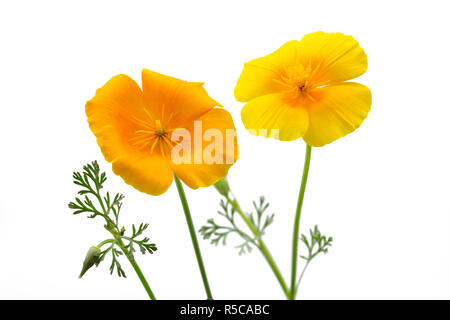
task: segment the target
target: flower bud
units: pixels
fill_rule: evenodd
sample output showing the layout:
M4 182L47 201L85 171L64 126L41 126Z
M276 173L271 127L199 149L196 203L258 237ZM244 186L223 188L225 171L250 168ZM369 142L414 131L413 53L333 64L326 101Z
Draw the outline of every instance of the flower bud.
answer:
M86 271L99 261L99 258L101 251L98 247L94 246L92 246L88 251L84 260L82 270L79 276L80 279L83 275L84 275Z
M220 194L226 197L229 193L230 192L230 188L228 183L227 178L223 178L225 179L220 180L214 184L215 187Z

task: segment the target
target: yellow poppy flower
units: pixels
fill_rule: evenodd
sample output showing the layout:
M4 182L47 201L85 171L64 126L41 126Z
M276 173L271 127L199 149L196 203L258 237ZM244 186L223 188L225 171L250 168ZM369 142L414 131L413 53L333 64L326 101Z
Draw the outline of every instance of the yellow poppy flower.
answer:
M338 33L315 32L304 36L300 41L289 41L273 53L246 63L235 88L235 97L238 101L247 102L241 113L242 120L246 128L255 134L287 141L302 137L306 143L312 146L322 146L342 137L358 128L366 117L370 109L372 99L370 89L360 84L346 81L362 75L367 70L367 56L353 37Z
M143 192L153 195L163 194L173 182L173 172L187 185L194 189L211 185L227 175L228 170L237 158L237 146L236 135L232 136L231 146L226 144L205 143L203 132L212 129L226 137L229 131L236 131L230 114L223 109L214 107L221 105L207 95L202 83L189 82L177 79L144 69L142 73L142 90L136 82L126 75L118 75L109 80L102 88L98 89L94 97L86 103L86 113L91 131L97 136L97 141L106 160L111 162L114 173L122 177L126 183ZM193 146L182 150L185 161L173 161L173 149L194 141ZM179 136L174 138L173 134L181 129L188 133L190 141L179 141ZM208 151L215 159L226 158L222 161L205 161L201 156ZM200 131L196 127L196 123L200 124Z

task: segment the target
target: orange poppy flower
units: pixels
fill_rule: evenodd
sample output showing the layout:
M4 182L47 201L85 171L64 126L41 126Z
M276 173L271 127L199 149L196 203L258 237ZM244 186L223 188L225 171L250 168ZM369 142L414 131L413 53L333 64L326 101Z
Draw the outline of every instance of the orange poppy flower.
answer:
M188 82L144 69L142 73L142 90L136 82L126 75L118 75L109 80L102 88L98 89L94 97L86 103L86 112L90 129L94 134L106 160L111 162L114 173L122 177L126 183L143 192L153 195L163 194L173 182L173 172L187 185L194 189L211 185L226 176L230 167L237 159L237 136L229 134L236 131L230 114L223 109L214 107L221 105L207 95L202 83ZM218 134L231 139L231 143L220 143ZM174 161L173 154L183 153L183 161ZM210 129L217 134L206 137L206 132ZM200 157L208 153L213 160ZM188 135L177 134L180 130ZM216 138L212 143L204 143L213 140L212 136Z
M304 36L300 41L289 41L273 53L246 63L235 88L235 96L238 101L247 102L241 113L242 120L246 128L255 134L287 141L302 137L306 143L312 146L322 146L342 137L358 128L366 117L370 109L372 99L370 90L359 83L344 82L362 75L367 70L367 56L353 37L338 33L315 32Z

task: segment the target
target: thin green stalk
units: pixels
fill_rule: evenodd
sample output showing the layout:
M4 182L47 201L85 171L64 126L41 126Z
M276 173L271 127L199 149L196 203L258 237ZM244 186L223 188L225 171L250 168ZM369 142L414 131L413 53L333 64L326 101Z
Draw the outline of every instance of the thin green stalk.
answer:
M301 281L308 266L309 266L310 260L308 260L305 265L301 273L296 285L296 291L297 291L300 285Z
M112 250L112 255L113 261L110 269L112 273L115 267L119 276L125 276L125 273L116 259L120 252L113 247L117 245L130 262L149 296L152 301L156 299L151 289L142 272L137 264L131 251L133 241L139 244L141 251L145 250L150 252L154 251L153 244L147 244L148 238L142 240L137 242L134 237L141 234L148 225L141 224L138 235L133 224L133 239L128 238L130 251L127 248L122 240L125 231L124 227L120 228L118 224L118 218L121 206L121 201L124 195L116 194L112 203L108 192L105 198L101 196L100 191L106 179L105 172L101 173L97 162L93 160L92 164L83 165L83 173L77 172L73 172L74 183L83 189L77 193L82 194L91 194L96 197L98 202L101 207L101 212L92 202L87 195L83 201L76 197L76 202L69 202L69 208L76 210L75 214L86 212L90 213L89 218L94 218L99 215L104 218L106 222L104 228L110 232L114 239L107 239L99 243L97 248L90 248L83 264L83 268L79 277L81 278L86 271L94 264L99 264L106 254ZM99 248L109 243L112 244L105 250L101 252ZM111 209L116 220L115 223L109 216Z
M125 246L121 239L119 238L120 237L116 238L117 243L133 267L141 282L148 294L151 300L156 300L156 298L153 293L146 279L138 265L133 257L125 247Z
M297 290L296 285L296 280L297 276L296 273L297 269L298 251L299 234L300 226L300 221L301 213L306 186L310 164L311 154L311 146L307 144L306 149L304 164L303 173L302 177L301 184L297 205L295 217L293 234L292 257L291 282L289 299L294 301L296 294Z
M190 212L190 211L184 190L181 182L175 174L174 176L175 181L179 195L183 208L191 238L198 264L201 274L204 286L208 300L213 300L212 294L210 288L207 277L197 238L196 233Z
M108 243L112 243L116 240L112 239L109 239L105 240L98 244L97 247L100 248L104 245Z
M115 232L120 233L117 226L109 217L106 210L102 200L99 194L99 190L97 187L97 198L102 208L104 217L106 221L112 225L114 229L112 230L108 229L114 237L116 242L133 267L140 280L151 300L157 300L151 289L146 279L138 265L131 254L129 253L120 237L115 234ZM112 239L108 239L99 244L99 247L107 243L114 242Z
M262 239L258 237L258 248L268 263L276 277L283 291L288 298L289 295L289 291L285 281L269 250ZM233 208L235 209L244 221L255 236L259 236L258 235L257 231L253 225L242 210L239 204L236 199L232 200L227 194L226 198L228 202L232 204Z

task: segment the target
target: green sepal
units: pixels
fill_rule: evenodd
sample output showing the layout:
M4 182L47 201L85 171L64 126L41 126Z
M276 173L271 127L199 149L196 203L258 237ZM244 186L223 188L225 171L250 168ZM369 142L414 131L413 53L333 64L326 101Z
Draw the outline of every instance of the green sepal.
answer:
M225 179L220 180L214 184L215 188L217 189L219 193L225 197L227 197L230 191L230 188L228 183L227 178L223 178Z
M99 258L101 251L98 247L94 246L92 246L88 251L85 258L81 272L79 276L80 279L87 271L90 268L95 264L99 263Z

